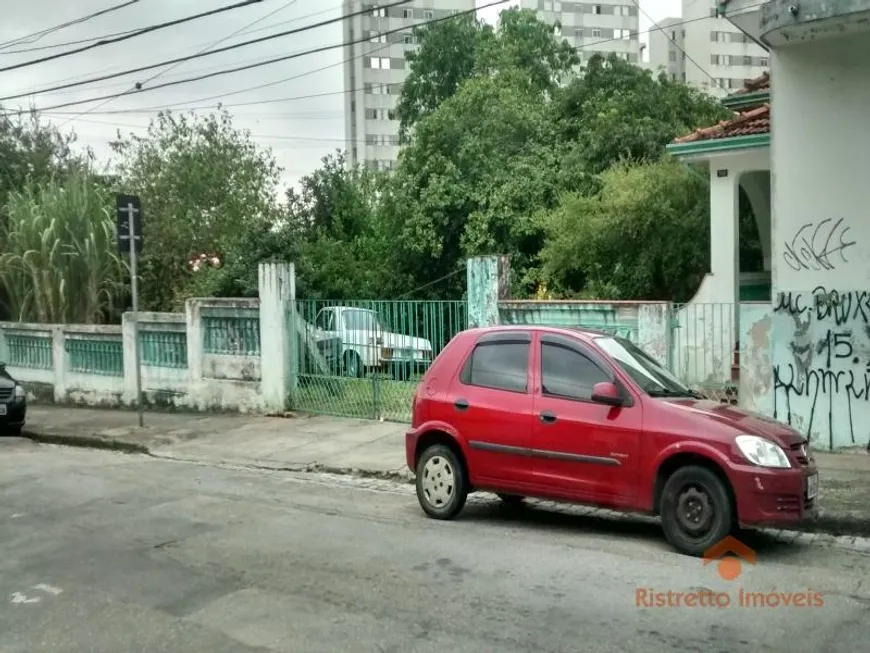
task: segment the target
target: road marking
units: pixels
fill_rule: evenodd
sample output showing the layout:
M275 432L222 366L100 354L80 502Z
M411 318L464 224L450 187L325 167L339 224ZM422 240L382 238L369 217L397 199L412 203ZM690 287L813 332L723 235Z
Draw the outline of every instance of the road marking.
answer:
M56 596L63 592L63 590L59 588L50 585L44 584L37 584L33 588Z
M30 598L22 593L18 592L14 592L10 598L10 602L14 604L24 604L37 603L41 601L41 598L37 597Z

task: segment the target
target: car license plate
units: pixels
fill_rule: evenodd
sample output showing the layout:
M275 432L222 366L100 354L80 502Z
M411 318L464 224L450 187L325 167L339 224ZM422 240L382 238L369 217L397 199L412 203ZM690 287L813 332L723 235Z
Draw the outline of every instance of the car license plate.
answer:
M807 499L810 500L814 499L817 495L818 491L818 474L814 474L809 476L807 480Z
M0 416L6 416L7 414L7 405L5 404L0 404Z

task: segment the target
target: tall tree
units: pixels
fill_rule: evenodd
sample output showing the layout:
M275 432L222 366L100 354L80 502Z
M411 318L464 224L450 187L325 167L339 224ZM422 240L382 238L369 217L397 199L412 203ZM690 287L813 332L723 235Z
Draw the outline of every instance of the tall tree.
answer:
M30 114L14 117L0 113L0 207L5 207L8 193L17 190L22 190L28 181L38 181L59 175L63 175L84 164L83 158L73 153L71 146L75 141L75 133L63 134L52 125L43 122L35 112Z
M540 248L540 231L531 218L538 209L552 205L558 196L555 184L554 132L549 116L545 94L529 85L525 74L512 69L490 77L478 77L464 83L458 92L417 123L413 139L405 148L390 184L391 193L385 203L385 218L394 240L395 266L414 279L418 286L454 272L466 256L491 253L512 253L519 268L524 268ZM452 284L437 287L447 294L461 292L462 282L457 276Z
M143 306L151 310L170 310L179 308L187 297L202 290L202 279L193 277L189 265L191 257L203 253L214 253L226 264L246 249L239 245L253 231L259 234L268 229L280 218L275 202L280 171L271 153L253 142L248 132L234 128L229 112L222 110L206 117L162 113L152 121L145 136L120 136L113 146L120 159L117 171L122 189L141 195L143 204L143 237L145 244L141 265ZM245 264L256 270L256 260Z
M715 99L680 82L672 81L663 74L658 77L611 54L607 58L596 54L587 62L583 75L575 79L556 96L554 118L559 129L561 142L570 144L569 151L574 155L572 162L589 173L596 174L623 160L639 162L658 160L667 144L675 138L703 125L713 124L729 116L729 112Z
M501 12L497 31L485 22L468 15L416 29L415 33L420 42L419 51L409 54L409 73L404 83L397 110L403 141L407 139L411 129L418 121L430 114L443 102L456 93L464 82L475 77L492 76L500 72L519 70L530 85L541 91L553 91L580 62L572 47L563 40L554 38L555 27L538 19L534 11L511 8Z
M542 214L541 218L547 237L541 255L547 286L557 294L595 299L634 300L666 300L687 301L697 289L709 265L709 209L708 188L701 179L687 171L680 163L668 157L656 162L639 165L617 164L601 175L601 190L595 195L566 194L557 210Z
M300 282L298 289L299 296L338 299L357 299L363 297L386 297L402 285L399 274L391 266L391 251L394 245L394 234L386 233L381 217L384 175L359 166L350 166L344 154L336 153L322 159L321 167L300 181L298 190L291 189L287 194L287 227L297 245L296 259Z

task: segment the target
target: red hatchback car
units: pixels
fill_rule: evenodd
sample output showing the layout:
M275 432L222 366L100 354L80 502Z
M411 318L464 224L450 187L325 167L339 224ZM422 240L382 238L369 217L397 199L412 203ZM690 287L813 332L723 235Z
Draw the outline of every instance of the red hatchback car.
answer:
M682 383L650 356L628 340L593 331L533 326L507 326L467 330L455 336L426 372L414 397L412 426L406 435L407 465L416 472L417 497L425 513L436 519L451 519L461 511L471 490L495 491L506 503L536 497L660 515L665 536L678 551L699 556L739 526L785 526L815 515L819 476L806 438L778 421L705 399Z

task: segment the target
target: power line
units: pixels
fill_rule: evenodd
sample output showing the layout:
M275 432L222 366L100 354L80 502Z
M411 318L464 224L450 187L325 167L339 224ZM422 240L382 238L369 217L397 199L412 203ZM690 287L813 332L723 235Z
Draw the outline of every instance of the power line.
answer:
M370 41L369 37L364 37L357 40L328 45L279 57L257 64L251 64L185 79L173 81L142 89L137 88L138 92L150 91L171 86L199 81L209 78L247 70L300 57L362 43ZM448 16L419 23L413 27L419 27L434 24L466 15L475 13L479 10L506 3L510 0L495 0L474 9L458 12ZM116 98L119 94L112 94L104 96L67 102L42 108L41 111L52 111L56 109ZM407 27L402 27L380 32L381 36L407 31ZM390 5L380 5L381 9L406 3L410 0L404 0ZM348 14L343 18L347 18L369 11L369 9L352 14ZM0 98L0 100L14 99L22 96L18 95L7 98ZM25 112L18 110L18 115Z
M266 29L270 29L280 25L298 22L312 16L321 14L341 8L339 7L334 7L330 10L324 10L305 15L286 21L268 26L255 30L249 31L249 27L264 19L270 17L290 5L285 6L263 17L262 19L255 21L242 30L247 33L254 33ZM194 74L204 73L222 69L224 66L210 66L190 71ZM295 79L299 77L320 72L336 65L341 65L342 61L338 64L331 64L303 74L289 78L287 79ZM68 81L78 81L84 79L81 74L70 77L59 79L54 83L62 83ZM122 82L106 85L101 88L127 88L130 82L122 81ZM265 60L264 56L244 62L247 63L261 62ZM78 94L76 91L56 93L60 95ZM28 95L34 93L39 93L46 89L36 89L38 90L28 92ZM161 76L163 76L172 69L161 72ZM86 39L78 42L88 42L94 39ZM226 37L227 39L238 34L238 32ZM126 34L131 32L119 32L118 34ZM214 47L215 43L211 43L208 47ZM250 90L255 90L262 87L258 86ZM361 0L352 0L353 4ZM298 0L291 0L291 5ZM207 100L212 98L203 98L201 101ZM74 116L75 112L68 112L70 114ZM94 113L93 109L87 113ZM387 44L383 47L387 47L391 44ZM262 85L264 87L272 84ZM385 48L378 48L378 51ZM45 46L48 47L55 47L53 46Z
M714 77L693 58L673 39L669 42L675 47L694 65L704 74L710 78L720 89L724 90L718 80ZM644 16L657 28L661 31L661 28L657 22L641 7L639 0L630 0ZM669 27L675 27L681 25L678 23L676 24ZM706 16L703 18L713 18L710 16Z
M331 68L345 64L362 57L369 56L379 53L383 50L388 48L391 44L388 43L379 47L369 51L335 63L326 65L319 68L270 82L268 82L236 91L219 94L198 99L197 102L204 102L209 100L218 99L262 89L281 84L324 71ZM401 86L401 84L394 84L394 86ZM353 89L356 90L365 90L363 89Z
M196 53L196 55L201 55L211 51L212 49L243 32L249 28L284 10L298 1L296 0L289 0L278 8L238 29L226 36L210 44ZM158 72L140 84L144 86L155 79L177 68L182 65L185 61L180 61ZM255 0L258 2L262 0Z
M307 31L340 22L352 17L368 13L371 9L363 9L341 17L325 20L298 28L220 48L173 59L116 73L108 74L86 80L59 85L38 91L39 94L52 92L99 82L145 71L206 56L225 52L282 37ZM297 54L273 59L258 65L265 65L304 55L307 51ZM37 94L33 92L28 92L0 98L1 102ZM397 0L380 8L387 8L407 4L410 0ZM343 43L310 51L311 54L347 45ZM225 74L250 68L243 67L236 69L230 69ZM508 0L500 0L499 4ZM94 101L104 98L95 98ZM190 81L199 81L195 79Z
M76 49L50 55L0 68L0 72L5 72L35 65L70 56L93 49L121 42L153 32L214 15L259 3L264 0L243 0L242 2L178 19L158 24L135 31L126 35L110 39L104 39Z
M349 58L337 63L271 82L230 92L202 98L140 109L120 109L113 111L99 113L108 115L153 113L174 108L191 111L215 109L217 105L185 106L194 103L203 102L248 92L283 83L336 66L345 64L363 56L369 56L390 45L386 46ZM256 105L289 102L365 91L364 87L336 91L305 95L227 104L220 102L220 107L229 108L242 107ZM574 48L579 51L605 44L625 40L620 37L600 39ZM702 21L710 20L712 16L703 16L697 18L689 19L670 25L668 29ZM632 36L637 36L667 29L655 24L654 28L633 33ZM763 6L764 2L746 7L744 11ZM416 26L420 26L446 19L438 19L434 21L427 21ZM48 107L44 112L52 112L55 107ZM64 112L58 112L59 116Z
M31 48L16 50L10 50L0 53L0 55L22 54L53 49L83 44L124 35L138 31L134 29L115 32L98 36ZM270 25L265 26L249 32L245 31L252 34L274 28L283 25L294 23L304 19L320 15L342 9L338 6L322 10ZM351 0L356 3L359 0Z
M77 45L84 43L89 43L94 41L123 35L132 33L138 30L132 29L112 33L95 37L86 38L49 45L35 47L16 50L6 50L0 53L5 56L16 54L27 54L32 52L36 52Z
M249 133L249 137L261 139L285 141L283 140L323 143L347 143L346 139L340 138L301 136L297 136L282 134L267 134ZM129 129L148 129L148 125L135 125L127 123L120 123L104 121L100 121L82 117L81 121L90 123Z
M24 42L28 39L35 38L35 41L28 41L31 43L36 41L49 34L77 24L83 23L103 15L122 9L139 2L139 0L128 0L128 1L87 15L52 27L0 44L0 49L4 49L9 46Z
M294 4L298 0L289 0L277 9L257 19L237 30L225 37L214 42L198 52L197 54L202 54L208 51L214 47L224 42L248 28L276 14ZM159 71L147 79L144 84L149 83L164 74L169 72L183 64L185 62L179 62L172 65L167 69ZM112 97L80 113L78 117L83 116L104 106L116 98ZM141 84L138 84L117 96L122 97L142 87ZM75 118L63 122L58 128L63 127ZM255 0L254 1L259 2L262 0Z

